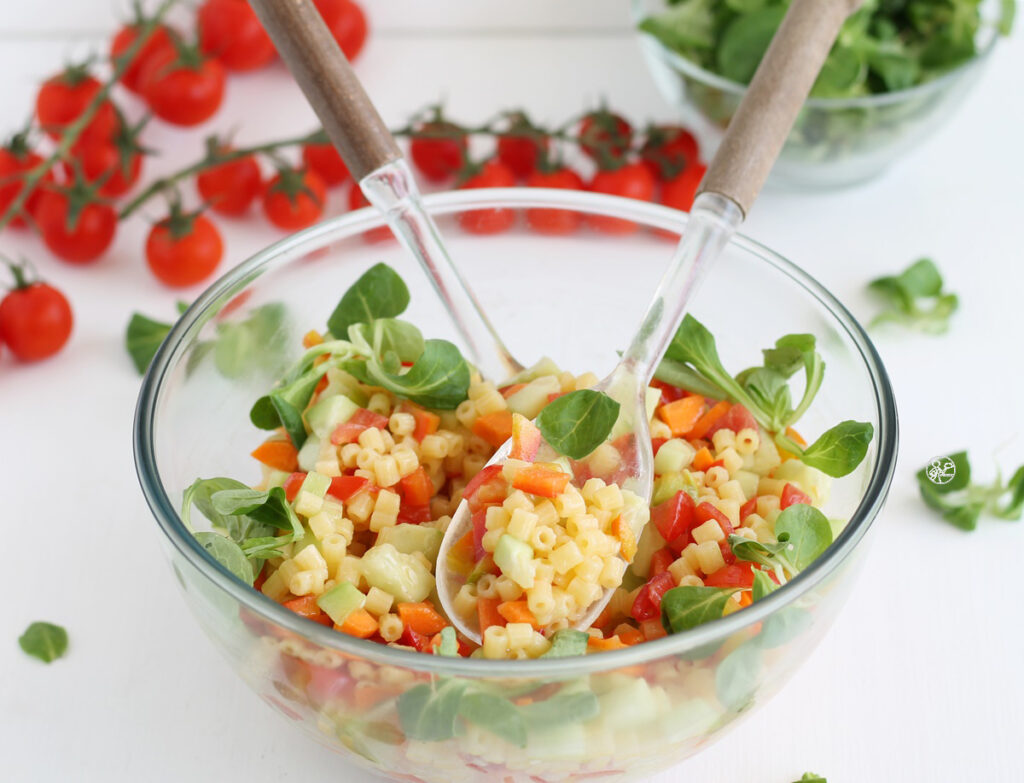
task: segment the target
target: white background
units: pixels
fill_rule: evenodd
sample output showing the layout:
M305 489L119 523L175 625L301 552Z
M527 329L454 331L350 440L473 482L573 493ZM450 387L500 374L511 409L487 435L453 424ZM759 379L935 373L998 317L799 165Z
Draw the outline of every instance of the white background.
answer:
M1024 103L1020 90L1024 48L1019 36L999 47L981 83L946 126L880 180L853 190L811 194L764 193L745 231L807 268L863 319L874 312L863 284L924 254L934 255L963 304L949 335L938 339L897 332L876 335L900 402L902 450L896 480L860 582L832 632L785 690L717 745L656 780L744 783L787 783L808 769L836 783L1024 780L1018 750L1024 724L1024 613L1019 602L1022 525L984 519L975 534L964 534L926 513L918 499L912 473L934 455L969 446L980 479L994 475L993 454L1007 472L1024 460L1021 351L1024 266L1021 250ZM156 284L139 255L146 223L138 219L122 229L114 249L96 266L74 269L50 258L36 240L4 233L0 247L5 254L25 253L71 297L77 320L71 343L59 358L31 367L0 357L0 492L5 540L0 590L0 779L7 781L315 781L365 779L271 714L230 671L188 616L158 546L158 533L136 486L129 431L139 381L120 345L130 310L170 316L177 295ZM373 32L357 68L388 121L396 124L427 101L446 95L453 115L475 123L500 108L522 106L542 120L559 121L604 97L633 119L673 117L648 80L623 2L584 0L550 2L379 0L370 11ZM27 116L37 81L114 29L115 13L109 0L2 1L0 25L0 125L11 130ZM264 73L231 79L226 107L208 126L189 134L154 126L147 138L164 153L149 174L195 158L205 132L235 127L242 143L309 129L312 116L279 65ZM22 656L14 640L36 618L65 624L72 638L69 657L48 667ZM255 220L224 227L232 264L279 236Z

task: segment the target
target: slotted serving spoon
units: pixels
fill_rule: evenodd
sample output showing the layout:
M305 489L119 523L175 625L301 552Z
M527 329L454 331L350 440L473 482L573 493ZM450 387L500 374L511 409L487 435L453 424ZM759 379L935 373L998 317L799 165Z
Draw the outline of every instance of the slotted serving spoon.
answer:
M620 403L619 431L625 430L630 440L619 449L630 458L618 483L649 501L651 489L652 455L644 394L659 360L683 318L687 303L706 272L750 210L845 19L860 4L860 0L793 0L732 120L704 178L682 238L633 339L616 368L595 387ZM497 380L522 368L510 355L446 254L435 225L423 210L412 178L396 145L310 0L249 0L368 200L386 215L390 226L405 247L420 260L450 311L475 363L485 375ZM472 523L466 502L462 502L446 532L437 562L437 591L450 620L468 637L479 643L482 635L454 611L453 596L465 579L447 567L451 545L467 533ZM608 589L575 621L575 627L588 628L610 599L613 589ZM488 463L504 462L511 447L507 442ZM638 540L647 519L639 518L633 531Z

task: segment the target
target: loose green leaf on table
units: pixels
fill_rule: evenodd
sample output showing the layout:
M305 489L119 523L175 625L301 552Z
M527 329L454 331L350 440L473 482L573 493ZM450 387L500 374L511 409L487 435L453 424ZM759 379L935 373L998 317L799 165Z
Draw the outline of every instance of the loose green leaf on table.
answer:
M578 390L560 396L548 404L537 417L536 422L545 441L558 452L573 459L583 459L608 438L618 418L620 405L606 394L592 390Z
M68 645L68 635L64 627L46 622L39 621L31 623L18 640L19 645L26 654L45 662L49 663L63 656L66 652Z
M726 604L733 594L737 592L737 588L723 588L699 586L680 586L668 590L663 597L661 607L661 620L664 628L669 634L685 631L704 623L722 617Z
M585 632L572 629L562 629L555 632L551 638L551 647L539 657L546 658L568 657L582 655L586 653L589 636Z
M887 322L895 322L926 333L939 334L948 330L949 320L958 307L958 297L954 294L943 290L943 279L937 267L931 259L921 258L898 275L881 277L870 282L869 289L881 299L886 308L871 321L872 327Z
M379 318L392 318L404 312L410 301L409 290L400 276L390 267L383 263L378 263L365 272L345 293L329 318L327 325L332 335L339 338L347 335L350 326L357 323L370 323Z
M1024 509L1024 466L1020 467L1006 483L998 476L990 485L971 482L971 468L967 453L962 451L934 459L917 473L919 492L926 505L937 512L947 521L959 528L968 531L975 530L982 514L987 513L998 518L1014 521L1021 519Z
M125 339L125 347L133 363L140 375L145 373L160 346L172 327L173 323L166 323L152 319L137 312L132 314L126 330ZM185 302L178 302L179 316L188 306Z
M793 783L827 783L826 778L811 772L807 772L799 779Z

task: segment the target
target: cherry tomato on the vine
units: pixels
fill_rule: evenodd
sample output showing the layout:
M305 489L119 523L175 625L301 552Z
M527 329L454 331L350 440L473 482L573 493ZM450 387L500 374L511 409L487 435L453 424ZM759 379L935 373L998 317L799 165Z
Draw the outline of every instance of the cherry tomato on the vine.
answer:
M513 116L507 134L498 136L497 145L497 157L519 178L525 178L535 171L540 154L549 148L549 137L541 131L534 128L524 114L518 113Z
M143 156L138 152L128 152L123 156L118 147L109 143L86 143L75 145L72 151L73 158L78 162L85 180L93 183L111 172L99 187L97 193L102 197L115 198L129 191L139 179ZM64 161L63 166L69 178L73 176L73 164Z
M223 100L226 78L224 69L218 60L205 57L196 50L182 47L176 49L159 51L149 60L140 78L143 95L155 115L172 124L183 126L198 125L212 117L220 107Z
M572 210L549 208L534 208L526 210L527 222L531 228L541 234L562 235L573 233L579 226L583 217L580 213ZM580 176L570 168L562 167L547 171L534 171L526 180L526 186L575 190L583 190L585 186Z
M320 13L329 30L348 60L353 61L361 51L366 40L368 27L366 18L360 6L350 0L314 0L314 4Z
M0 215L4 214L20 193L23 187L23 183L14 179L37 166L44 159L39 154L22 146L16 137L11 144L0 148ZM24 210L31 215L35 215L42 189L37 184L24 202ZM13 218L9 225L16 226L25 226L25 219L20 215ZM42 183L53 182L53 173L48 171L44 176Z
M416 132L424 135L414 136L410 143L410 155L415 165L428 181L442 182L455 175L464 166L468 146L466 135L461 128L453 123L441 120L426 122L419 126Z
M459 212L458 219L461 227L468 232L476 234L492 234L504 231L513 225L515 218L514 210L506 208L491 208ZM460 185L460 189L494 188L499 187L513 187L517 183L512 170L497 158L493 158L482 165L479 170Z
M212 209L224 215L237 216L244 214L260 193L262 186L262 180L258 163L253 156L247 156L216 165L201 171L196 178L198 191L205 201L209 203ZM222 149L221 153L227 153L229 149Z
M123 73L121 79L121 83L132 92L139 93L141 89L140 77L148 61L156 54L162 50L169 49L173 50L173 43L169 28L163 25L157 25L149 37L136 54ZM123 26L116 34L111 42L110 53L111 59L115 59L127 51L135 42L139 34L140 23Z
M673 178L687 166L699 163L699 146L697 140L689 130L681 126L671 125L661 125L648 128L646 139L640 151L640 155L656 178L663 182Z
M582 119L578 134L579 143L583 151L589 156L600 163L620 160L629 149L632 141L632 127L626 119L603 108L589 113Z
M302 148L302 158L307 167L319 175L328 186L334 186L342 183L349 178L349 172L342 158L330 142L322 144L305 144Z
M326 186L319 175L307 169L282 170L268 182L263 194L263 211L274 225L287 230L295 230L307 227L315 223L322 215L326 198Z
M698 187L706 171L706 165L695 163L688 166L680 173L662 185L660 200L663 205L684 211L689 211L692 207Z
M49 357L58 352L66 343L72 330L73 316L69 303L61 292L44 282L27 282L20 268L11 266L16 282L15 287L0 300L0 343L6 343L16 358L23 361L33 361Z
M655 179L643 162L636 161L622 166L616 169L597 171L589 185L589 189L594 192L647 201L651 201L655 194ZM639 228L635 222L609 216L591 215L587 220L596 230L611 234L628 234Z
M198 9L196 18L200 48L206 54L219 60L226 68L236 71L246 71L258 69L270 63L276 57L276 49L253 10L245 0L206 0Z
M77 264L87 263L97 259L107 250L113 240L117 225L117 213L110 204L91 202L83 204L76 214L71 214L69 195L62 191L48 188L42 191L35 216L44 243L59 258Z
M164 284L174 287L190 286L205 280L215 270L223 255L223 243L219 232L214 224L202 214L182 214L176 207L172 207L171 215L153 225L147 237L145 248L147 262L154 275Z
M59 138L65 128L79 117L102 88L102 84L82 66L73 66L45 81L39 90L36 99L36 115L41 126L47 134L54 138ZM105 100L100 105L80 137L96 140L109 140L117 130L119 122L115 108L109 100Z
M362 192L357 182L353 182L349 190L347 198L349 211L354 211L370 205L365 196ZM367 230L363 234L363 238L368 242L374 243L386 240L393 236L389 227L385 225L377 228Z

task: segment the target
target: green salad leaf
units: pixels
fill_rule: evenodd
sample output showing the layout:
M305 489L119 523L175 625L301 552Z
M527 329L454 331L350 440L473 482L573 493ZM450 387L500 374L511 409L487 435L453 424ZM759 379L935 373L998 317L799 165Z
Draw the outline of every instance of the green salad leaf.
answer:
M348 334L352 325L362 323L370 323L379 318L392 318L404 312L410 301L409 290L400 276L390 267L383 263L378 263L365 272L345 293L328 319L327 326L332 335L340 339Z
M706 622L720 618L730 597L737 592L737 588L725 588L698 586L680 586L668 590L663 597L661 607L661 622L666 631L671 634L688 630Z
M751 704L759 683L762 651L759 644L748 642L738 646L722 659L715 670L715 684L716 694L720 702L730 711L739 712Z
M800 779L793 783L827 783L826 778L811 772L805 772Z
M871 327L891 321L926 333L939 334L948 330L950 317L958 309L958 296L943 289L943 279L936 265L931 259L921 258L898 275L877 278L869 283L869 290L879 298L886 308L871 321Z
M960 451L934 460L917 472L919 492L926 505L937 512L947 521L959 528L968 531L975 530L983 512L998 518L1013 521L1020 520L1024 512L1024 465L1019 468L1005 483L999 474L991 485L971 482L971 468L967 453Z
M596 717L600 711L599 703L595 694L589 690L568 691L564 690L545 700L518 707L529 728L534 731L556 726L583 723Z
M605 393L592 390L577 390L560 396L548 404L535 419L545 441L558 452L573 459L583 459L608 438L618 418L620 406Z
M403 692L397 701L397 708L401 729L407 738L424 741L444 741L455 736L460 703L467 686L466 680L448 679L432 683L423 683Z
M579 656L586 653L589 636L585 632L572 629L561 629L553 634L551 638L551 647L539 657L543 658L553 658Z
M787 438L787 450L795 451L805 464L818 469L832 477L842 477L853 471L865 457L874 433L873 425L869 423L846 420L823 433L814 443L803 449Z
M287 499L283 487L274 487L266 491L250 489L226 489L215 492L211 495L212 505L217 514L235 516L247 516L254 520L276 528L292 532L292 540L298 541L305 535L302 525Z
M230 572L246 584L252 586L255 580L254 570L250 562L238 544L226 536L220 533L207 531L198 531L193 534L196 539L207 552Z
M49 663L64 656L68 646L68 635L64 627L46 622L38 621L30 624L23 634L18 639L19 646L27 655L37 658L45 663Z
M484 729L515 746L522 748L526 746L527 738L527 723L519 710L508 698L485 692L465 692L458 705L458 714L467 721Z
M173 323L166 323L152 319L136 311L130 318L125 335L125 347L140 376L145 373L160 346L172 327ZM180 315L188 308L188 304L184 302L178 302L177 307Z
M467 397L470 383L470 368L457 347L448 341L437 339L424 340L422 352L413 364L404 372L390 372L378 356L350 360L342 366L361 381L387 389L400 397L410 400L426 407L444 410L453 410Z

